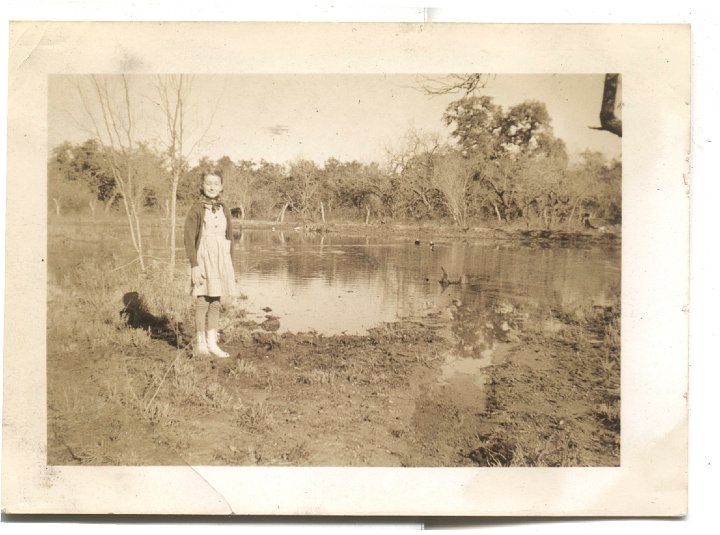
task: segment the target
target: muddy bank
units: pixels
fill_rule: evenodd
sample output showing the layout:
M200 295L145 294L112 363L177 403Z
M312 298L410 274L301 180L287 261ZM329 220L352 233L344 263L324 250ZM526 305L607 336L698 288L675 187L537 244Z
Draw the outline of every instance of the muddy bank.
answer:
M615 466L619 464L619 371L603 340L585 324L561 323L546 330L522 329L522 314L510 309L492 329L512 324L504 341L493 342L491 350L467 346L449 327L446 313L431 314L421 320L386 325L363 336L323 336L312 333L282 335L239 324L224 335L231 359L196 358L186 347L176 348L156 335L127 341L122 347L109 346L83 349L76 344L48 338L48 459L50 464L171 465L176 464L298 466Z
M483 421L477 431L478 445L467 454L480 466L620 466L620 388L619 311L612 307L593 310L594 317L579 324L571 320L547 322L540 332L522 332L520 343L509 346L506 361L490 370L487 407Z
M127 354L66 351L53 351L49 356L49 461L53 464L197 464L399 466L424 464L432 459L423 454L424 447L411 430L419 386L432 377L433 364L447 345L432 329L408 324L383 327L365 336L277 335L246 332L246 339L224 344L233 357L223 360L194 357L190 351L173 349L158 339Z

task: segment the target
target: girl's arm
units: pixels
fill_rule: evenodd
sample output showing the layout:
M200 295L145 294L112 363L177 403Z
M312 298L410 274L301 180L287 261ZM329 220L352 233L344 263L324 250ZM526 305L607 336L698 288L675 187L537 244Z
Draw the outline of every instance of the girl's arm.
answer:
M232 227L232 220L231 213L228 207L223 204L223 208L227 223L226 233L226 237L230 242L230 250L233 250L234 243L234 239Z
M193 205L186 216L184 227L184 242L186 253L192 267L198 267L196 244L197 238L197 217L198 219L197 211Z

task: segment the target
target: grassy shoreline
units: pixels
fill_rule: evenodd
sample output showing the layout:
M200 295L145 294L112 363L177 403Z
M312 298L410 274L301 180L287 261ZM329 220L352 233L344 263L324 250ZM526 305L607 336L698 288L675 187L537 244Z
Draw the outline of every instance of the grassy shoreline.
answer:
M448 239L486 239L542 243L546 242L563 243L570 245L585 244L599 244L619 247L621 238L619 227L606 232L580 230L529 228L517 225L508 225L503 227L479 226L462 229L454 225L432 222L413 224L404 223L372 224L367 225L356 222L309 223L305 224L290 223L280 224L267 221L247 220L245 221L234 221L234 228L244 228L261 230L296 231L319 233L337 233L357 235L400 236L417 239L427 243L431 240Z

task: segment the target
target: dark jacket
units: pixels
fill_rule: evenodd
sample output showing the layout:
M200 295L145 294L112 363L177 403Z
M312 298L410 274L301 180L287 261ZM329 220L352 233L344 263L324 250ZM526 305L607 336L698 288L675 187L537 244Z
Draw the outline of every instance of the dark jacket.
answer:
M187 214L185 219L184 230L184 242L186 253L192 267L198 267L197 254L205 212L205 204L201 201L192 205ZM222 208L227 221L226 234L226 238L231 241L231 251L233 244L233 237L230 211L225 204L222 204Z

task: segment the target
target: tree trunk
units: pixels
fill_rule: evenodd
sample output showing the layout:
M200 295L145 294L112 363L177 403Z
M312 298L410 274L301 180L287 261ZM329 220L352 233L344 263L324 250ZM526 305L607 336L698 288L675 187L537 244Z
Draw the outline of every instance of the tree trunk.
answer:
M581 201L582 199L582 195L580 195L573 204L573 206L567 222L566 228L570 228L569 227L573 220L576 209L578 205Z
M526 225L526 229L529 229L529 220L527 216L526 212L523 208L521 211L521 216L524 221L524 222Z
M244 205L241 203L239 206L240 212L240 216L241 220L244 220L245 218L245 212Z
M498 223L500 223L502 222L502 218L498 207L496 203L491 203L494 209L497 219Z
M326 223L325 214L324 205L322 201L320 201L320 206L321 218L324 225Z
M123 200L128 221L133 246L136 251L141 269L144 273L145 267L142 252L142 245L139 234L139 220L135 212L135 208L133 203L128 201L127 196L123 194Z
M145 272L145 265L143 255L142 239L141 230L141 224L139 218L137 206L133 200L132 205L132 211L133 217L135 224L135 229L138 247L139 261L142 271Z
M284 219L284 216L285 212L289 205L289 202L286 202L284 206L282 208L278 216L277 221L279 223L283 223Z
M366 226L369 224L370 214L371 212L369 207L366 207L366 213L365 224Z
M105 202L104 207L104 213L108 213L118 195L116 191L110 198L109 200Z
M616 113L619 109L618 105L622 97L618 95L621 82L620 74L606 74L600 115L601 129L612 133L622 138L622 120Z
M88 200L89 209L90 207L92 217L94 218L96 213L97 203L97 201L95 200L90 200L89 202Z
M60 216L60 210L61 206L58 198L53 198L53 201L55 205L55 208L56 216Z
M179 173L176 174L178 175L173 177L170 201L170 252L169 273L174 273L176 261L176 219L177 197L177 192L179 181Z

